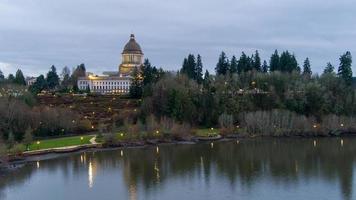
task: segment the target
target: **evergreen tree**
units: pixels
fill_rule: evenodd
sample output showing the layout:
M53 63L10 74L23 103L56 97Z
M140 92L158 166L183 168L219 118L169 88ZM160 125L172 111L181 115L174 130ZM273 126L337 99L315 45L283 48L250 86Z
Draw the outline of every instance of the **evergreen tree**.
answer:
M2 71L0 69L0 81L2 81L6 78L5 77Z
M250 58L246 56L246 55L243 51L238 62L237 69L237 70L240 75L243 72L249 71L247 70L251 67L249 66L250 64Z
M38 77L37 78L34 84L31 86L30 87L31 92L35 94L39 93L43 90L47 88L47 84L44 76L42 75L41 75Z
M309 58L306 58L303 65L303 75L310 78L312 74L311 67L310 63Z
M296 71L300 73L301 71L301 70L296 59L294 53L291 57L291 69L292 71Z
M195 79L199 85L200 84L201 84L203 80L203 73L202 75L203 71L202 73L203 69L203 64L201 58L201 57L198 53L197 58L197 60L195 68Z
M352 83L352 67L351 69L352 63L352 57L350 52L348 50L346 53L341 56L340 55L339 61L340 59L340 64L338 69L338 73L339 77L340 77L344 80L347 85L351 85Z
M18 69L15 76L14 83L21 85L26 85L25 77L24 76L21 70L19 69Z
M79 87L77 87L77 83L78 77L85 77L86 75L86 68L84 63L83 63L79 65L73 70L71 77L71 83L73 87L74 91L75 90Z
M190 79L194 79L195 81L196 77L196 73L195 68L196 70L196 65L195 56L193 54L189 54L187 58L184 59L181 71L181 73L186 74Z
M220 54L218 62L215 69L217 75L226 75L229 70L229 66L227 58L225 52L221 52L221 54Z
M237 68L238 70L238 62L235 56L233 55L231 60L230 63L230 74L233 74L238 72Z
M189 78L194 79L195 79L195 69L196 65L195 56L193 54L189 54L187 60L188 67L187 74Z
M268 71L268 65L266 60L264 60L262 67L262 71L263 73L267 73Z
M184 74L188 74L188 67L189 69L188 64L188 59L186 58L184 58L181 70L180 69L180 73Z
M131 97L134 98L141 98L142 96L142 77L140 72L138 68L135 67L132 73L133 78L132 81L129 92Z
M272 55L270 59L270 71L276 71L280 70L280 69L279 65L280 67L279 61L280 63L280 57L277 50L275 50L275 51Z
M53 66L52 64L51 69L47 74L46 80L48 88L51 89L55 89L58 85L59 87L59 77L56 71L56 69L54 65Z
M67 89L69 87L70 83L70 69L66 66L62 69L61 76L62 80L61 85L64 89Z
M333 73L334 71L334 66L329 62L328 62L326 67L325 68L323 73L326 74Z
M291 54L287 51L283 51L281 55L279 61L279 70L283 72L287 72L300 71L299 67L294 55Z
M256 49L255 55L253 57L253 69L257 71L261 71L261 60L259 54L259 53Z
M11 83L15 82L15 76L13 74L9 74L9 76L7 76L7 81L9 81Z
M207 69L204 75L204 77L203 84L205 88L208 88L210 84L210 75L208 70Z
M143 85L147 85L153 83L154 78L154 74L153 67L152 67L150 62L147 58L146 60L145 58L144 63L141 67L142 76L143 78L143 82L142 80Z

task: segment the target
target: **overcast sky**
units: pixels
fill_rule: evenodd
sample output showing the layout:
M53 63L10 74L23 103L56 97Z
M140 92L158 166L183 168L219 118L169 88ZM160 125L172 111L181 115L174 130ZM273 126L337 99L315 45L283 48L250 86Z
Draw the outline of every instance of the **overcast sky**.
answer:
M294 52L300 64L308 56L311 61L313 72L321 72L327 62L338 65L338 57L344 52L348 50L356 57L356 2L351 0L217 0L75 0L0 0L0 69L6 74L15 72L20 67L26 75L37 75L41 73L46 73L53 63L60 72L63 66L73 67L81 63L85 63L88 71L99 73L103 71L115 71L121 60L121 53L124 45L128 40L132 31L142 48L146 57L150 59L152 64L167 70L176 70L180 68L183 59L188 53L201 54L205 68L212 72L216 64L219 53L224 50L230 57L234 54L239 57L242 51L250 54L257 49L260 53L262 58L268 60L275 48L280 51L287 50Z

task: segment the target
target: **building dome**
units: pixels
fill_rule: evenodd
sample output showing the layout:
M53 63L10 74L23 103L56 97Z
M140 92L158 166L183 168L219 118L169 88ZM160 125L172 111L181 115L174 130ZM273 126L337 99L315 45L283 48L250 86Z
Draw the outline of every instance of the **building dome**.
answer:
M136 42L134 34L131 34L129 42L126 44L122 53L123 54L143 54L141 49L140 45Z

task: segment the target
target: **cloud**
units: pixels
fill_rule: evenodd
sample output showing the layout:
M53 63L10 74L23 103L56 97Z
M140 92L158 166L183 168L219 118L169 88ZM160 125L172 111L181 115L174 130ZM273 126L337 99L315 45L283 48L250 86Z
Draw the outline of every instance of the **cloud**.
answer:
M220 51L226 51L228 55L239 55L243 51L250 54L256 49L260 51L262 58L268 60L274 49L283 50L289 50L295 53L300 63L307 57L311 59L313 72L321 72L326 62L331 62L337 66L339 55L348 50L356 54L356 27L353 23L356 19L356 2L349 0L332 1L328 0L263 0L222 0L218 1L190 0L119 0L104 0L99 2L92 0L71 0L51 1L37 0L25 1L3 0L0 4L0 62L11 63L11 67L0 67L5 73L14 72L20 66L26 74L33 75L46 72L53 63L59 69L65 66L72 68L84 61L89 71L99 72L111 70L116 70L121 60L120 54L124 45L127 41L130 33L134 32L145 53L152 63L170 70L179 68L184 57L189 53L202 54L204 66L211 71L214 69Z

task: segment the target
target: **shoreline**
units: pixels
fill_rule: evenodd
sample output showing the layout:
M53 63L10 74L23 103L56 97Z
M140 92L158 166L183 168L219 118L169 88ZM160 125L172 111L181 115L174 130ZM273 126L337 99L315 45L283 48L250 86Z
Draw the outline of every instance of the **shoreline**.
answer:
M64 147L47 149L24 152L21 155L13 156L2 166L0 165L0 169L10 170L14 168L19 165L24 165L30 162L45 160L68 154L80 152L89 152L93 150L98 151L135 148L143 148L156 146L161 145L191 145L207 143L212 142L226 142L236 140L240 141L242 140L275 138L276 139L308 139L327 138L350 137L356 137L356 134L351 133L349 134L342 134L338 136L331 135L319 136L321 135L315 136L255 136L243 137L235 135L226 136L222 136L218 139L214 138L206 138L202 140L198 139L198 137L195 137L189 140L167 140L157 139L142 141L132 141L120 142L114 145L104 145L100 143L96 144L88 144L68 147Z

